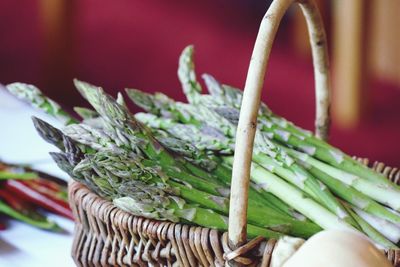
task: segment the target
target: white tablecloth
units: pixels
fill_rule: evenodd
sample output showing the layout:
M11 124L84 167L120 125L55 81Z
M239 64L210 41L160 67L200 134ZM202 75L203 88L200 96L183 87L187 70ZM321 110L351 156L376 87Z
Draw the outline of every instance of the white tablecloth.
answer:
M54 175L64 179L68 179L65 173L61 172L53 162L48 154L49 151L56 151L56 148L44 142L37 134L32 124L31 119L32 115L39 117L57 126L57 122L40 112L31 108L26 104L19 101L5 91L3 86L0 86L0 159L6 162L15 163L28 163L37 169ZM19 222L11 221L5 231L0 231L0 266L27 267L40 267L55 266L60 267L75 266L70 256L73 228L74 224L70 221L55 215L50 215L50 218L56 221L65 229L65 233L53 233L40 230Z

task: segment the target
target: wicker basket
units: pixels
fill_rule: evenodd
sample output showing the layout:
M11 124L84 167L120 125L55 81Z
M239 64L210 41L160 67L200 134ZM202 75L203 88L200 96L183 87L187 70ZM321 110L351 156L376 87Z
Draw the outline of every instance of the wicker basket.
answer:
M72 251L72 256L77 266L146 266L150 265L159 266L224 266L226 260L233 259L246 265L258 265L267 267L276 241L259 238L251 241L233 252L229 247L227 241L227 233L222 233L212 229L154 220L134 216L116 207L110 202L101 198L92 192L83 185L77 182L72 182L69 186L69 199L76 220L75 233ZM382 163L375 162L371 167L378 172L383 174L395 183L400 184L400 170L386 166ZM400 250L384 251L390 261L395 266L400 266ZM367 164L368 160L364 159L363 163Z
M237 134L232 178L228 232L222 233L211 229L164 221L160 221L134 216L115 207L112 203L101 198L78 182L72 182L69 186L69 197L76 221L75 235L71 255L78 266L224 266L228 263L237 266L263 266L268 267L275 243L273 239L267 240L261 236L248 242L246 235L246 223L247 201L251 160L258 111L265 72L272 44L281 19L291 4L296 2L300 5L308 25L313 58L316 89L316 135L326 140L329 123L329 78L326 39L319 13L312 0L274 0L262 21L251 59L244 92ZM386 166L382 163L376 163L370 166L396 183L400 184L400 170ZM400 250L385 251L389 260L395 265L400 266ZM367 159L362 162L368 164Z

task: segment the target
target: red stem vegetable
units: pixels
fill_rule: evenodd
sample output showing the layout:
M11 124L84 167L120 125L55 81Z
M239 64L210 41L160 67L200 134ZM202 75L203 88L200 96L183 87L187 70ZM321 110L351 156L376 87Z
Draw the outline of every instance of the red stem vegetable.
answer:
M33 210L26 210L28 209L18 210L14 209L10 205L3 201L5 199L1 200L0 201L0 214L4 214L9 216L13 218L29 224L36 227L47 230L56 231L60 231L61 229L56 223L49 220L45 217Z
M4 222L0 221L0 231L3 230L7 229L6 228L6 224Z
M0 188L0 199L4 200L10 207L21 212L24 210L28 210L28 207L30 207L30 204L27 202L20 199L18 199L18 197L10 192L4 189Z
M2 213L7 215L11 217L37 227L48 230L58 231L60 230L59 226L55 223L49 220L41 214L37 212L31 204L24 200L19 199L17 195L5 190L5 189L0 188L0 214Z
M61 200L54 197L49 196L36 191L32 188L28 186L21 181L15 180L8 180L3 183L3 188L18 195L19 197L35 204L55 213L70 219L73 220L73 216L71 210Z
M65 187L53 181L50 181L50 180L38 177L38 178L27 181L30 183L33 183L47 188L52 190L53 191L60 192L65 190Z
M27 186L36 191L58 202L67 208L69 208L68 200L66 191L62 187L55 183L44 179L39 178L34 180L26 181L20 181L23 183Z

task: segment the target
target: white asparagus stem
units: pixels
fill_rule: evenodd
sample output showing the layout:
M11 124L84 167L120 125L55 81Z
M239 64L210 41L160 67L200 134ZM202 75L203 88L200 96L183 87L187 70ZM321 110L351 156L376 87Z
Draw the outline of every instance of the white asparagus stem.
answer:
M384 236L391 241L397 244L400 240L400 226L383 219L367 213L357 208L353 208L354 211L362 218L366 221L372 226L376 229Z

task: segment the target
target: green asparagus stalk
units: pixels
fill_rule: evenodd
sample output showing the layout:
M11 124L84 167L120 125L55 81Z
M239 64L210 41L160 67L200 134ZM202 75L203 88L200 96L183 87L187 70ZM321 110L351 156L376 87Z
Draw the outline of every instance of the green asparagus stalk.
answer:
M392 241L393 242L398 244L400 240L400 228L399 224L394 224L385 220L370 214L366 213L358 208L354 208L354 212L360 217L366 221L369 224L376 229L379 229L380 233L388 239Z
M187 203L182 199L176 196L172 196L162 187L154 185L149 185L145 183L141 183L137 181L133 186L130 186L128 195L119 197L114 199L114 204L124 210L138 216L143 216L159 220L184 221L210 228L221 230L227 230L228 225L228 221L226 217L211 210L199 207L195 205ZM257 236L263 236L269 238L276 238L282 235L280 233L249 224L247 228L248 234L251 239Z
M400 211L400 191L395 188L388 186L377 185L369 180L366 180L352 174L336 168L323 162L319 161L308 155L291 149L286 149L287 153L300 160L308 164L325 173L347 185L351 186L360 192L383 204L388 206L397 211Z
M54 117L66 125L77 122L77 120L71 116L61 108L61 106L53 100L47 97L36 87L32 85L23 83L11 83L6 86L7 90L20 99L31 104L33 106L37 108L42 110L48 114Z
M198 94L201 94L202 89L200 84L198 83L196 78L196 74L194 70L194 64L192 59L194 50L193 46L187 46L183 51L180 56L179 61L178 76L183 88L184 93L187 97L189 103L193 104L196 103Z
M147 112L159 116L172 119L174 121L179 121L188 124L193 124L199 126L200 124L190 112L190 110L187 110L187 105L177 102L165 95L161 93L157 92L153 95L146 93L136 89L125 89L128 96L133 103Z
M194 144L200 150L204 150L215 151L221 154L231 154L234 148L234 144L233 140L223 135L212 127L204 127L203 130L199 128L194 125L178 123L170 119L158 117L152 114L146 113L138 113L134 115L136 119L150 127L152 129L161 129L167 132L174 137L187 142Z
M352 187L347 185L336 179L316 168L311 166L307 166L308 170L316 177L334 192L337 196L358 208L368 213L398 224L400 224L400 216L388 210L383 206L371 199L366 195L359 192Z
M180 139L174 138L164 131L160 130L161 131L154 131L155 136L158 141L165 147L169 150L182 156L187 160L195 165L200 167L206 171L211 172L219 167L218 158L203 151L198 150L197 148L190 143ZM222 176L223 177L229 176L225 169L221 169L218 173L218 177ZM192 169L192 166L186 166L192 173L197 171L197 169Z
M398 189L399 187L394 184L381 174L376 172L353 159L336 148L328 148L307 143L298 136L296 136L287 131L277 129L276 125L269 128L263 127L263 130L271 133L274 139L280 142L289 144L295 148L302 151L319 160L325 162L338 169L350 173L363 179L368 180L379 185L391 187Z
M42 120L32 116L32 120L35 128L40 136L47 142L55 146L61 150L64 150L63 137L63 133L59 130L47 123Z

